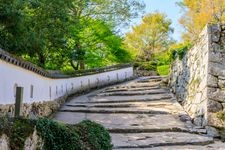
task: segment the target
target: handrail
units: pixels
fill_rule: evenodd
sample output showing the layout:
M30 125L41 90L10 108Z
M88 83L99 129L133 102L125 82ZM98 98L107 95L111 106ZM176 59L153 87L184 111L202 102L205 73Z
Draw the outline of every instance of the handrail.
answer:
M98 68L83 70L73 71L75 72L71 75L59 74L55 74L51 73L40 67L30 62L24 60L1 49L0 50L0 59L4 61L20 67L38 74L45 77L50 78L57 79L64 78L68 78L82 76L89 75L106 72L108 71L119 70L117 69L127 68L133 66L130 64L119 64L111 66L104 67L102 68Z

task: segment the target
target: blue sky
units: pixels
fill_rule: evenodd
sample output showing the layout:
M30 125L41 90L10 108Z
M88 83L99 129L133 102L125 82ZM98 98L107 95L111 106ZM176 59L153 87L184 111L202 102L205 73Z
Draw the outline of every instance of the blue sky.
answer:
M182 28L178 21L182 14L181 9L175 3L182 0L142 0L144 1L146 5L145 14L147 14L156 11L162 12L166 14L168 18L172 20L173 23L172 26L174 29L173 37L174 39L179 41L181 38ZM141 21L141 16L140 18L134 19L131 24L131 26L133 26L139 24Z

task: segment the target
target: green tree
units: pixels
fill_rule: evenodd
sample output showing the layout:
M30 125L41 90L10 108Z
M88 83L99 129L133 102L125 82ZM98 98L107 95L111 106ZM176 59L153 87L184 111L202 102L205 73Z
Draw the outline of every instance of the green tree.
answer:
M183 39L188 42L188 41L191 42L195 41L200 33L206 25L208 23L221 23L225 21L225 1L223 0L183 0L183 1L178 3L178 4L182 9L184 13L180 19L180 24L184 27L185 31L183 34Z
M25 54L30 56L30 60L35 62L44 68L49 54L63 47L64 42L65 44L64 36L68 31L67 26L68 28L69 11L69 7L73 2L69 0L63 1L54 0L50 1L46 0L38 0L40 1L32 0L23 0L25 1L17 0L11 0L7 1L3 0L1 3L0 11L1 13L0 17L1 17L0 27L1 39L0 44L2 48L15 54L20 55Z
M0 47L15 54L19 55L28 60L48 69L60 69L68 65L73 66L74 69L83 69L86 67L93 67L97 65L105 65L123 60L120 53L129 55L122 47L122 40L116 33L116 29L119 25L126 24L132 18L137 16L138 12L142 10L145 5L137 0L119 0L117 1L111 0L51 0L53 1L46 0L0 0Z
M73 57L70 61L71 64L75 70L79 69L83 69L81 65L81 64L85 64L86 67L90 68L108 65L118 62L125 62L129 61L129 54L123 47L122 38L121 38L113 32L112 28L103 21L99 20L90 20L85 22L86 27L79 31L79 34L74 35L77 36L75 37L79 36L79 46L78 44L77 46L78 42L76 38L71 38L67 41L69 41L68 46L71 50L71 54L68 55Z
M110 62L108 58L114 58L111 54L115 53L115 56L119 56L118 50L119 51L125 54L128 54L124 49L120 48L122 44L121 40L115 33L114 29L120 25L125 24L132 18L136 17L139 11L143 9L144 5L143 2L139 2L136 0L120 0L116 1L112 0L85 0L87 1L80 0L71 10L73 13L71 20L76 23L72 25L70 38L74 39L72 40L73 46L70 45L70 49L72 53L70 59L71 57L70 64L75 70L80 69L84 69L88 65L93 67L97 65L90 65L91 63L101 65L109 64ZM109 52L114 48L114 53ZM107 41L111 37L111 41ZM114 45L118 46L116 49ZM115 41L113 44L112 45L112 41ZM120 46L117 45L120 43Z
M168 46L171 42L170 33L174 32L173 31L171 27L171 20L167 19L166 15L158 12L155 12L144 16L141 24L134 27L132 31L126 34L125 41L124 41L128 49L135 55L132 56L143 61L150 61L153 57L155 53L157 53L165 51L168 49Z
M26 5L26 3L25 1L13 0L1 0L0 3L0 47L8 51L10 51L16 53L21 54L21 49L22 51L24 47L27 47L22 43L26 43L26 40L23 35L24 35L26 28L24 27L25 15L23 12L24 9Z

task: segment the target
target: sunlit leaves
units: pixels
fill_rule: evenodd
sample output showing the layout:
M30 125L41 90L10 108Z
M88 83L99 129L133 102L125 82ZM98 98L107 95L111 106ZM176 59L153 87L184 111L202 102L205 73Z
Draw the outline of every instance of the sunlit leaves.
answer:
M180 5L182 9L183 11L184 9L184 15L181 17L180 22L183 26L185 28L185 32L183 35L183 39L187 41L191 41L192 42L197 39L198 35L202 30L207 23L220 23L225 21L225 1L223 0L183 0L183 1Z
M169 36L172 31L173 31L171 27L170 28L171 22L170 20L166 18L166 15L158 12L154 12L156 13L149 14L144 17L141 24L134 27L133 28L132 32L126 34L125 43L126 44L128 49L134 53L134 56L141 57L145 60L150 60L153 54L153 53L160 52L166 50L169 42L170 42L170 38Z

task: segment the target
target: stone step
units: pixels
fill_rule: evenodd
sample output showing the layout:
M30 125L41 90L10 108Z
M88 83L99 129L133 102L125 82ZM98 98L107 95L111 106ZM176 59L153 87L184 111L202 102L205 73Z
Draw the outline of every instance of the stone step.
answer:
M105 93L107 92L96 94L99 96L126 96L141 95L146 95L161 94L169 94L168 91L169 90L161 89L153 89L153 90L137 91L129 91L113 92L109 92Z
M104 100L100 101L95 101L81 102L78 103L82 104L89 104L87 103L92 104L101 104L116 103L120 103L135 102L143 102L156 101L160 101L167 100L172 97L164 97L166 98L154 99L148 99L134 100L136 99L132 100L112 100L102 101Z
M143 87L141 88L146 87L155 87L160 85L161 83L162 82L159 82L155 83L138 83L130 85L129 86L129 87L134 88L140 88Z
M224 150L225 148L225 143L224 143L220 141L214 141L214 143L207 145L181 145L165 146L161 146L150 148L133 148L131 149L134 150ZM117 148L115 149L114 147L114 150L130 150L131 148Z
M135 134L137 133L129 134L111 134L112 138L112 142L114 146L114 149L124 149L143 148L150 148L164 146L174 146L193 145L205 145L213 143L213 138L208 137L200 135L187 133L181 132L160 132L156 134L154 133L141 133Z
M114 103L98 104L87 104L89 103L83 104L85 103L81 104L79 103L71 104L69 103L65 105L65 106L77 108L139 108L139 107L148 109L153 108L164 108L173 107L174 105L174 109L178 109L176 105L172 103L163 103L163 100L160 104L160 102L153 103L154 101L152 103L150 102L135 102L121 103L123 104L119 103ZM181 110L180 107L179 110Z
M71 124L79 123L80 121L88 119L94 121L101 124L108 129L124 130L128 129L131 130L144 130L142 129L149 130L153 130L158 129L156 130L173 129L178 128L182 130L188 130L188 129L184 123L184 122L180 121L179 118L170 114L131 114L123 113L125 114L119 113L120 114L111 113L107 114L101 113L80 113L62 112L58 112L55 116L54 118L59 121L62 121Z
M82 113L93 113L97 114L95 113L104 114L125 114L123 113L130 114L161 114L161 115L165 114L169 114L169 113L164 111L150 110L112 110L96 109L72 109L66 108L68 109L62 109L58 110L61 112Z
M162 81L162 78L157 78L159 79L144 79L136 81L138 83L149 83Z
M95 112L95 111L100 112L113 112L117 113L122 112L126 112L131 113L129 112L135 113L133 112L142 113L149 113L150 111L153 112L165 112L159 114L175 114L179 115L178 112L182 112L185 114L181 107L178 107L174 104L163 104L162 102L161 106L158 102L159 105L153 104L151 104L147 102L140 102L138 103L115 103L97 104L68 104L60 108L62 109L60 110L69 111L67 112L72 111L70 112L77 111L82 111L87 110Z
M131 102L130 104L93 104L95 105L89 104L66 104L66 106L73 107L78 107L79 109L79 107L83 108L81 107L86 108L124 108L135 107L135 104L134 106Z
M160 132L184 132L189 133L189 130L185 128L173 127L171 128L125 128L127 129L123 128L111 128L107 129L110 133L121 134L137 133L154 133L156 134ZM135 127L135 123L133 126ZM199 132L194 132L197 133Z
M127 87L127 86L131 88L141 88L150 87L148 88L153 87L159 86L162 82L157 82L147 83L143 83L133 82L135 83L128 84L124 86L117 86L113 88L116 88Z
M163 89L159 87L161 86L150 87L146 88L132 88L128 86L126 87L109 89L107 91L107 89L104 91L102 92L114 92L129 91L143 91L148 90L159 89Z
M141 102L158 101L162 101L171 99L174 97L170 94L157 94L155 95L143 95L127 96L104 96L106 97L99 96L89 97L89 101L84 102L80 101L79 103L83 104L90 103L119 103L136 102Z
M163 78L165 77L159 76L148 76L140 78L141 79L152 79Z
M154 128L125 128L127 129L121 128L123 129L117 128L111 128L107 129L110 133L114 133L118 134L119 133L123 134L134 133L153 133L157 134L157 132L182 132L196 134L206 135L206 129L194 129L196 130L185 128L173 127L171 128L158 128L160 129ZM136 124L132 125L135 126L135 125Z

